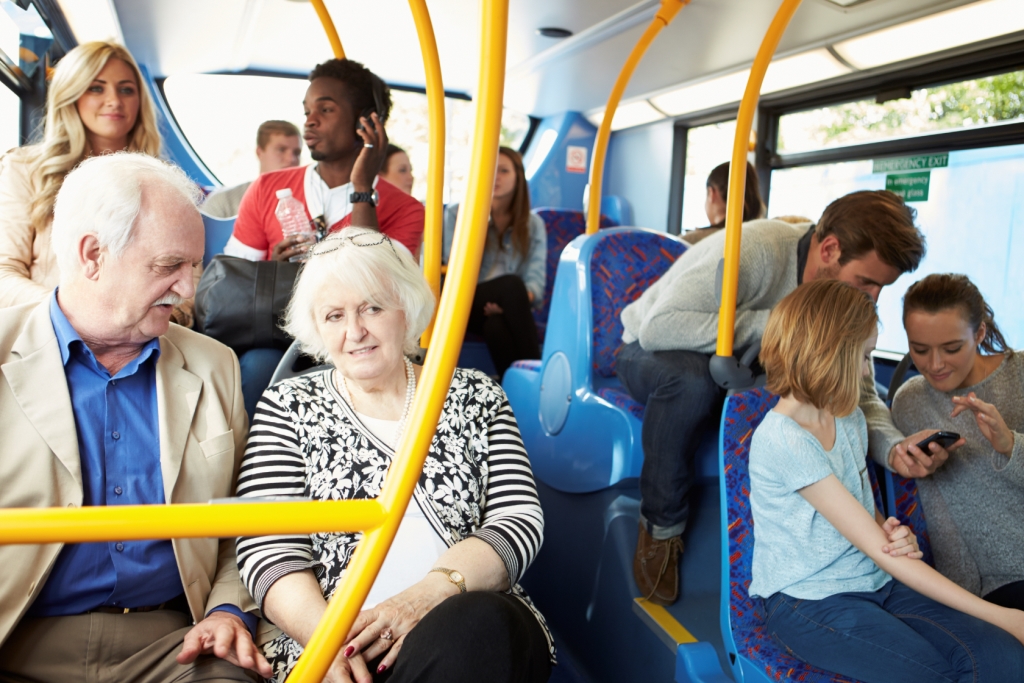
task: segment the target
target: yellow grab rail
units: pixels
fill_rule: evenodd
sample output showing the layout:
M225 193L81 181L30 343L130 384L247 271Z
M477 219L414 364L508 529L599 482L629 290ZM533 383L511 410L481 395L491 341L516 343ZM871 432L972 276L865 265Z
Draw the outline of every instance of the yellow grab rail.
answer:
M419 39L424 66L429 124L429 153L422 258L424 275L436 298L440 293L444 171L446 135L445 98L441 68L434 31L425 0L409 0ZM429 348L435 324L433 318L422 334L420 343L423 348Z
M691 0L661 0L661 6L653 19L634 47L623 66L610 94L598 132L592 156L587 215L586 234L596 233L600 224L600 210L604 167L612 120L623 93L640 61L660 31L670 23L676 15Z
M311 0L313 6L327 35L329 41L335 58L340 59L345 59L346 57L341 41L334 24L326 7L323 0Z
M438 308L436 332L438 338L426 360L421 377L421 387L413 403L409 425L405 431L380 499L388 515L382 525L366 533L353 555L344 577L289 680L293 683L308 683L321 680L341 647L380 569L417 482L445 400L464 334L482 257L496 166L503 100L508 11L508 0L482 0L481 63L477 93L475 130L466 200L461 208L454 238L446 287Z
M738 284L743 200L744 196L747 156L752 125L764 76L773 57L781 37L800 4L801 0L783 0L756 54L738 111L727 193L726 233L724 252L724 264L716 350L716 356L731 357L733 353L735 317Z

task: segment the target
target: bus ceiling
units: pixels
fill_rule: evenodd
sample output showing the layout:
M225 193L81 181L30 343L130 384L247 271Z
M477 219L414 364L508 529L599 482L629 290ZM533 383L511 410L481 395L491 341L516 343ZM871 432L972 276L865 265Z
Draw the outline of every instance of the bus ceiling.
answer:
M179 0L28 0L39 7L60 8L78 41L111 37L122 39L155 79L181 73L237 72L251 70L301 75L334 52L309 0L283 2ZM765 79L764 92L783 90L812 81L827 80L1024 29L1020 0L806 0L799 9L780 44L776 59ZM510 9L505 103L538 118L566 111L582 111L599 124L605 99L629 51L660 6L659 0L606 0L582 3L577 0L517 0ZM629 85L613 125L615 129L739 101L748 68L765 29L778 8L779 2L693 0L684 16L667 28L646 56ZM380 0L373 5L377 30L367 30L365 6L350 0L325 0L348 56L366 63L390 83L423 86L423 73L415 27L404 0ZM478 3L467 0L435 0L431 5L445 85L450 91L474 92L478 51L471 39L480 20Z

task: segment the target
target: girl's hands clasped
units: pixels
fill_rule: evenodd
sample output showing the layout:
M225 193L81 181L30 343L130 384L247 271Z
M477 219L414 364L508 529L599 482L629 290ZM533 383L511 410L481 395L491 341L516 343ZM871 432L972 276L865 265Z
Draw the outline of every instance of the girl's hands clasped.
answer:
M1012 453L1015 439L1013 431L1009 429L999 411L993 404L987 403L978 398L974 392L970 392L967 396L955 396L952 400L955 406L951 414L954 418L963 412L968 410L972 411L981 432L991 444L995 451L1009 457Z
M920 549L917 539L909 527L903 525L896 517L890 517L881 525L889 542L881 549L892 557L905 556L912 559L923 559L923 553Z

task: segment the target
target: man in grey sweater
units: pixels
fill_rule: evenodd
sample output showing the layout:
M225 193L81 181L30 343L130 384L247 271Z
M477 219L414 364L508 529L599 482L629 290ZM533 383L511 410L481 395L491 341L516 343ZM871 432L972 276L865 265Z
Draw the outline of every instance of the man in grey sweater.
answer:
M678 560L687 519L692 461L704 429L712 428L724 395L709 373L709 360L716 347L719 308L716 275L724 249L724 231L699 242L682 255L664 276L622 312L623 344L617 359L617 375L628 392L645 406L642 434L644 458L640 481L641 497L640 535L634 561L634 575L641 591L650 601L670 605L678 596ZM771 308L802 282L826 277L844 281L869 294L876 302L881 289L917 267L925 252L924 238L914 224L915 212L894 194L884 191L859 191L841 198L828 205L817 226L762 220L744 223L740 261L734 345L741 351L761 338ZM912 461L916 477L934 470L947 456L943 453L931 457L915 449L915 437L905 438L893 425L887 409L877 397L873 377L862 386L861 407L868 421L870 449L899 470Z

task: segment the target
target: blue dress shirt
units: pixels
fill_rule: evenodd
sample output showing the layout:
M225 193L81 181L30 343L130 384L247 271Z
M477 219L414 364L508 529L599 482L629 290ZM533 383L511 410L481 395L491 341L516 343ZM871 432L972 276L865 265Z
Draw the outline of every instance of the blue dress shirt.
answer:
M50 300L50 317L59 344L76 425L83 480L84 506L165 504L160 457L160 440L155 368L160 354L159 338L150 340L135 359L113 376L96 359L60 309L55 291ZM77 615L104 605L127 608L157 605L181 595L184 591L170 540L70 544L64 545L45 584L28 613L35 617ZM214 609L227 611L242 618L252 633L259 620L229 604Z

